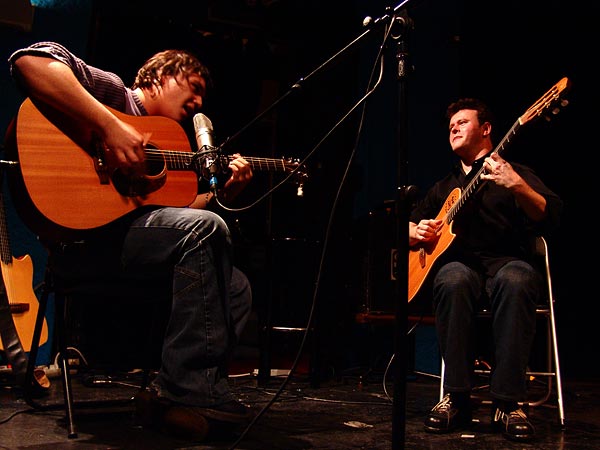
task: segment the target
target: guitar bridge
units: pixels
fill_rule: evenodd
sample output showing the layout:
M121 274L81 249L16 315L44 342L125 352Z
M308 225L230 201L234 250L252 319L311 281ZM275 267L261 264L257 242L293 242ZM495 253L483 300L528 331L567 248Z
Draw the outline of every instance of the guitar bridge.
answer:
M94 166L97 174L99 178L100 184L109 184L110 180L108 172L108 165L105 163L104 156L105 149L103 144L99 137L94 134L91 142L93 150L94 155L92 155L94 162Z
M97 173L99 178L100 184L109 184L108 168L106 164L104 162L102 158L94 158L94 164L96 172Z

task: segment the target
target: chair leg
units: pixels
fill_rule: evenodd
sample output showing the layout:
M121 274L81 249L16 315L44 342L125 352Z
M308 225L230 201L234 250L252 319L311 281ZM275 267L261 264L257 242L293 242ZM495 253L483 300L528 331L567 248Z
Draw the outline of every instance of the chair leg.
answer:
M557 339L555 322L554 317L554 310L553 299L551 298L549 307L550 311L549 325L551 330L551 338L554 360L553 358L556 383L557 401L559 413L559 420L561 428L565 429L565 418L563 402L561 373L559 361Z
M564 430L565 424L565 420L562 389L562 381L560 369L557 340L553 309L553 305L550 304L549 310L544 313L546 317L546 334L547 344L546 367L546 372L532 372L532 374L546 377L548 381L545 395L539 399L528 403L529 406L536 407L546 402L552 394L554 380L556 384L555 389L556 390L559 424Z
M441 358L440 379L439 397L439 401L443 400L444 394L444 384L445 368L445 364L443 358Z
M527 375L530 377L543 377L546 381L546 388L543 396L536 398L531 398L525 403L530 407L537 407L547 402L552 394L553 384L553 378L555 377L555 373L553 370L553 352L551 342L552 338L550 324L550 312L540 312L538 310L537 314L544 314L546 335L545 338L546 340L545 371L537 372L528 370Z

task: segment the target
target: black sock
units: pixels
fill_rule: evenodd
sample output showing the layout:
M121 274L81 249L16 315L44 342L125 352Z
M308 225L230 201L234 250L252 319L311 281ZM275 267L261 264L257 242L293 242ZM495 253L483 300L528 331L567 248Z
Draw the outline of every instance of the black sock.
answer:
M456 406L460 408L463 407L468 406L470 402L470 392L451 392L450 395L451 400Z

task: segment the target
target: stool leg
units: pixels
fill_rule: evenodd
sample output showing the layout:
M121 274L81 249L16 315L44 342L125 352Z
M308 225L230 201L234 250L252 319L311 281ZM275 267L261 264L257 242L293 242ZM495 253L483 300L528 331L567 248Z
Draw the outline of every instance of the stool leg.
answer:
M553 298L550 301L550 317L551 339L553 349L552 350L556 383L557 400L559 413L559 420L561 428L565 429L565 417L562 392L562 383L560 366L558 352L558 346L557 341L555 319L554 320Z
M60 356L60 365L62 377L62 381L68 431L68 438L77 438L77 434L74 419L74 412L73 398L68 358L68 348L66 342L65 330L66 300L62 294L57 294L55 290L55 311L57 312L55 320L57 333L56 334L58 342L58 349Z

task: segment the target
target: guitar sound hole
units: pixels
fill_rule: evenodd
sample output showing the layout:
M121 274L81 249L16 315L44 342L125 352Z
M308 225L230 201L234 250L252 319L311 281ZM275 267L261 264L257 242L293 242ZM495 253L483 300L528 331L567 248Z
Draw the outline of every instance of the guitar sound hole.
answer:
M160 152L154 152L150 151L146 156L146 172L145 170L147 176L154 176L159 175L166 170L166 165L164 157ZM151 144L147 144L146 148L150 150L158 148Z
M141 176L131 176L123 174L120 170L114 172L112 178L113 183L117 191L122 195L128 197L143 197L157 191L165 185L167 176L166 163L163 156L158 152L150 152L146 156L146 164L145 175ZM157 148L149 144L146 148L151 150Z

